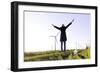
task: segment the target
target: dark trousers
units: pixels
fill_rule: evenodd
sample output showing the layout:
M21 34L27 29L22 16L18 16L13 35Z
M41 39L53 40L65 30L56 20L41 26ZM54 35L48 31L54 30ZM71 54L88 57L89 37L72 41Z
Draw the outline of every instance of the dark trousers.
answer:
M61 41L61 51L66 51L66 41ZM64 45L65 46L63 46L63 45ZM63 48L64 47L64 50Z

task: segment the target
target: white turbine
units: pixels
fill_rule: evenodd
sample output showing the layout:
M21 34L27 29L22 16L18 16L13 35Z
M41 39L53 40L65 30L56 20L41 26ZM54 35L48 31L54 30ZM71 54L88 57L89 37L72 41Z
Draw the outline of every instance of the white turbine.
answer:
M59 33L59 32L55 35L50 36L48 37L53 37L55 41L55 51L56 49L56 43L59 43L57 41L57 37Z

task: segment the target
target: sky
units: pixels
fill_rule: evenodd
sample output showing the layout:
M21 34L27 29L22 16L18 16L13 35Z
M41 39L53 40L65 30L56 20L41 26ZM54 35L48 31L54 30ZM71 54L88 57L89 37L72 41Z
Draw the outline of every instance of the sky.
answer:
M76 49L74 48L82 49L86 47L86 45L89 45L90 47L91 35L91 22L90 20L91 16L90 14L78 13L67 13L49 12L29 11L25 11L24 13L25 17L24 22L25 24L24 25L25 29L24 27L25 34L24 32L25 38L25 52L29 52L44 51L53 50L55 49L54 45L55 47L55 41L54 37L50 37L50 36L54 36L58 33L59 33L57 37L56 49L59 50L60 50L60 31L54 28L52 25L53 23L56 26L61 27L63 23L65 26L69 23L74 19L74 21L71 26L68 27L68 29L66 29L66 33L67 37L66 45L67 49Z

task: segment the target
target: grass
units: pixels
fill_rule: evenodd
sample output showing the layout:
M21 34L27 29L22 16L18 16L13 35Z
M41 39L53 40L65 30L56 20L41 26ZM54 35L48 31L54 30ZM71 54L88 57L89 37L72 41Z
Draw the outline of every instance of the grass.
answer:
M90 57L90 48L87 48L83 49L77 49L77 54L74 53L75 49L69 50L67 50L64 52L58 50L54 51L50 51L38 52L27 52L29 53L25 52L24 55L24 60L25 62L36 61L44 61L57 60L71 60L84 59L89 59Z

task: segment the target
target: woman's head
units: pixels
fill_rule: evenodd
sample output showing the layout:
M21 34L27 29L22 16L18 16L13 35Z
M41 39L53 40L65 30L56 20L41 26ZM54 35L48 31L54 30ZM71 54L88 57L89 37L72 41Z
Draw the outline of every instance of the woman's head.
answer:
M62 26L63 27L65 27L63 23Z

